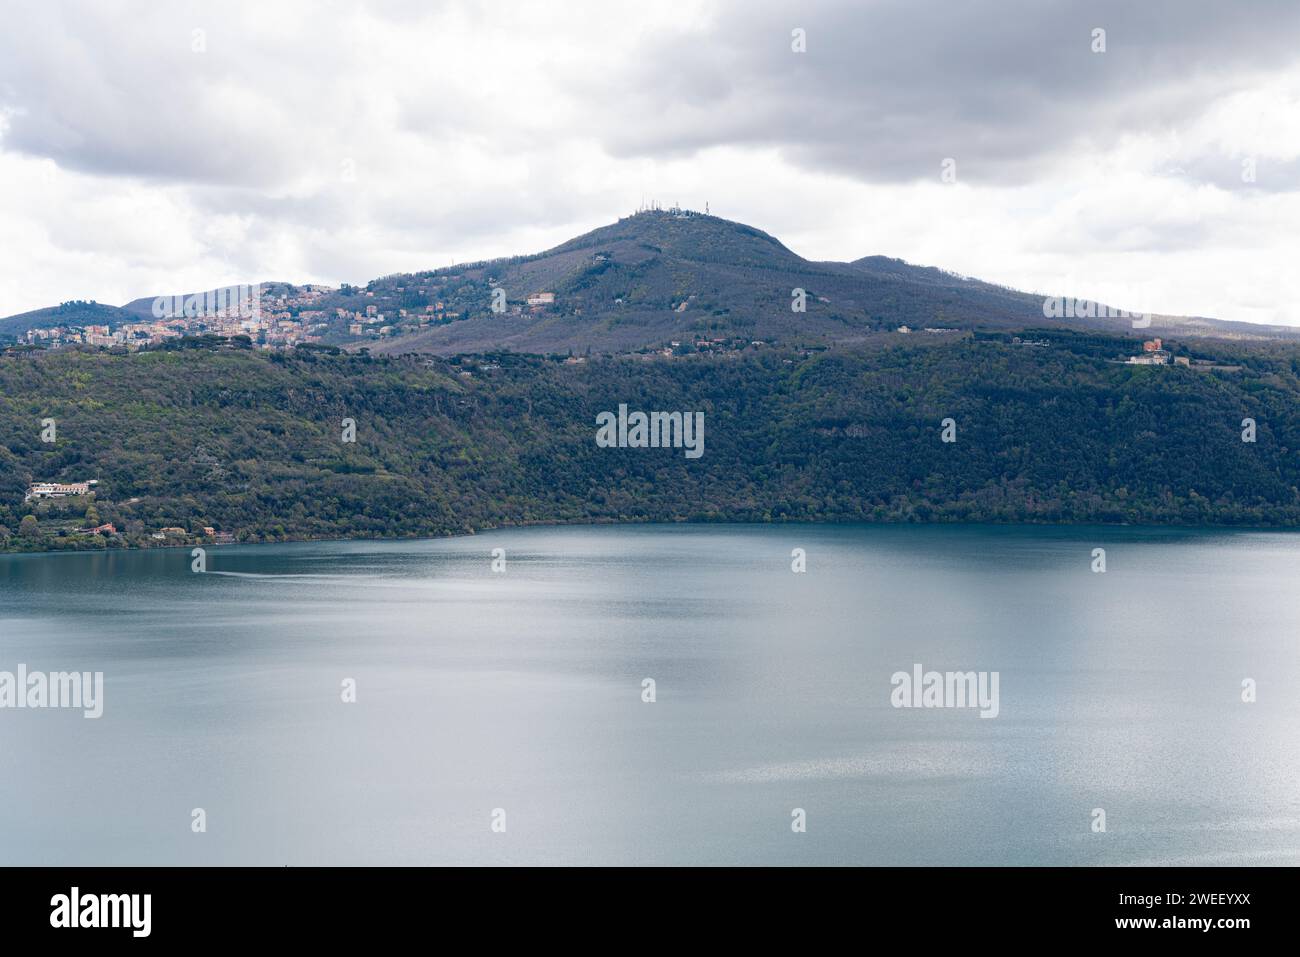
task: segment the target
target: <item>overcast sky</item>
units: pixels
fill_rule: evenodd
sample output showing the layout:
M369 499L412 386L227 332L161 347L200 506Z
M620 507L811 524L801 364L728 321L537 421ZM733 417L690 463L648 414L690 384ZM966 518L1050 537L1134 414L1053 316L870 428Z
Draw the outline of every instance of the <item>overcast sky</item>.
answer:
M849 2L430 2L71 3L0 0L0 316L79 297L117 304L133 298L250 281L358 282L389 273L542 250L633 211L644 196L759 226L807 258L848 260L879 253L1033 291L1082 296L1130 309L1300 325L1300 1L1096 0L853 0ZM794 52L793 30L806 36L806 52ZM948 158L957 181L943 182Z

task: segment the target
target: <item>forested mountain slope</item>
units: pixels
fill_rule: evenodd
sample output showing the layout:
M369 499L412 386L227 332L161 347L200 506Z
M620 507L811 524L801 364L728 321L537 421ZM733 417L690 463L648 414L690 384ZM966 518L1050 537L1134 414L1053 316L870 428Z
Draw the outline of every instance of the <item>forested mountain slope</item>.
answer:
M154 544L161 528L184 528L183 541L200 541L204 525L249 541L307 537L435 535L520 523L621 520L1119 522L1295 525L1300 522L1300 360L1292 349L1250 350L1218 343L1212 357L1242 365L1238 372L1116 364L1109 340L1068 336L1033 349L996 338L802 354L772 350L745 357L609 358L568 365L520 355L449 361L313 353L265 354L220 345L122 354L71 350L0 357L0 542L9 549ZM696 460L673 448L601 448L595 442L596 416L623 404L632 410L703 412L705 452ZM99 479L92 517L115 526L118 535L82 535L87 499L24 504L29 481ZM43 418L57 422L57 442L41 442ZM1257 421L1256 442L1242 442L1242 419ZM344 418L356 421L356 443L341 442ZM941 441L942 420L955 422L956 442Z

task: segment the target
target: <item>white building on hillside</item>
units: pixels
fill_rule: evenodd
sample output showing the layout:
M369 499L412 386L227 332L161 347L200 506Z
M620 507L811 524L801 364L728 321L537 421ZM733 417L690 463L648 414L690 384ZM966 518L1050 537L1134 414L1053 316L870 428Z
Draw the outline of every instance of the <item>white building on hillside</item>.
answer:
M25 496L25 500L57 498L85 495L90 493L94 486L98 484L98 480L90 480L86 482L71 483L32 482Z

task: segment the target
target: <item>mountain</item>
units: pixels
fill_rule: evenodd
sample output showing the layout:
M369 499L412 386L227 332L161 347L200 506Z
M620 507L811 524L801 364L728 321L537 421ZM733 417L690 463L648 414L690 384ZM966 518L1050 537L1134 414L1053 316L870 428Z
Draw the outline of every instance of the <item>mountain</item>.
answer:
M386 353L475 354L505 351L547 354L607 354L657 350L673 344L719 339L725 345L755 341L792 346L871 341L900 327L996 330L1047 327L1142 335L1209 336L1244 339L1296 339L1300 329L1159 314L1141 329L1125 316L1077 318L1068 313L1044 316L1044 297L883 256L868 256L849 262L810 262L755 227L688 210L642 211L540 253L378 278L368 283L295 299L305 288L277 282L267 288L282 316L303 315L307 333L326 343ZM82 314L65 306L0 320L0 336ZM111 323L152 318L153 297L144 297L119 308L91 305ZM796 290L804 290L804 312L791 310Z
M448 354L506 349L522 352L625 352L664 347L673 341L714 338L796 343L854 342L904 324L923 326L1020 326L1043 323L1041 298L877 256L850 263L808 261L768 234L749 226L689 211L641 212L534 256L486 262L414 276L387 277L366 288L377 296L414 285L435 287L458 317L371 347L380 352L421 351ZM495 315L489 308L493 288L504 290L508 313ZM547 292L555 294L555 304L530 309L528 296ZM804 313L791 310L796 289L804 290Z
M537 353L635 352L702 338L753 340L789 345L860 342L902 326L997 330L1047 326L1146 335L1173 333L1254 339L1295 338L1300 330L1215 320L1161 315L1137 333L1130 318L1052 318L1044 315L1044 297L882 256L869 256L848 263L805 260L767 233L747 225L684 210L652 210L636 214L535 255L458 266L432 272L385 277L366 286L366 294L390 313L403 302L418 311L430 301L443 301L443 316L421 327L409 318L392 330L398 335L369 344L378 353L426 352L446 355L504 350ZM494 314L489 307L494 288L505 291L506 314ZM529 295L554 292L555 304L529 308ZM790 309L795 289L805 290L805 313Z

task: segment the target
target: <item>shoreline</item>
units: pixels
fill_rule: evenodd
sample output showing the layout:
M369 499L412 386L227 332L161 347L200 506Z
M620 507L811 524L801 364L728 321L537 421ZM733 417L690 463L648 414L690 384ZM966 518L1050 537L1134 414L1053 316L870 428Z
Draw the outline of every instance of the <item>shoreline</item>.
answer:
M145 547L120 547L19 550L0 548L0 557L81 554L140 554L161 551L285 545L360 542L386 543L438 541L473 537L490 532L543 528L588 527L699 527L752 528L786 526L805 528L895 528L1041 529L1047 530L1092 529L1123 529L1135 531L1189 531L1231 533L1300 533L1300 524L1276 526L1155 523L983 522L933 521L919 522L825 521L810 520L750 521L671 520L627 521L584 519L572 521L540 521L486 526L442 535L400 536L293 537L278 541L215 543L191 543Z

